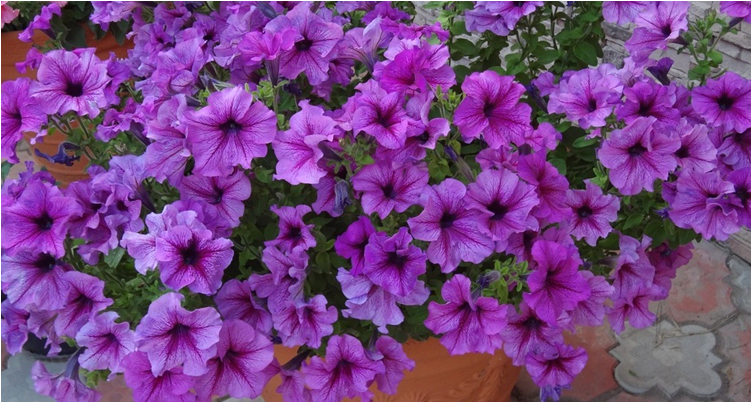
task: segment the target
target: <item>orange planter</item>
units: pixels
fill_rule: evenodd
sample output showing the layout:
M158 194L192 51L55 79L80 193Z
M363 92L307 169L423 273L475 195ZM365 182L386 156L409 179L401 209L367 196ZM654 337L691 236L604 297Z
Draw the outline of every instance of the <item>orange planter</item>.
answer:
M407 372L395 395L386 395L377 391L375 383L370 389L375 394L374 401L509 401L511 392L520 373L520 368L513 366L511 360L500 350L495 355L483 354L468 354L451 357L445 347L441 345L438 339L431 338L420 342L411 340L403 345L406 355L417 363L413 371ZM271 402L282 401L281 395L275 391L282 381L277 374L266 386L262 394L264 401ZM295 356L297 350L276 344L275 355L281 366Z

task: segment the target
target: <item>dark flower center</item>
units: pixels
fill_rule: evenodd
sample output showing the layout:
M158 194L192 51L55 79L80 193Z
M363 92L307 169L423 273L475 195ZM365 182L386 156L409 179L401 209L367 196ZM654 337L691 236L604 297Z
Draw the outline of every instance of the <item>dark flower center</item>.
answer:
M230 119L221 125L220 128L224 133L229 134L235 134L243 127L233 119L231 117Z
M386 128L389 128L391 125L390 121L389 116L384 114L379 110L377 110L377 114L376 119L377 123Z
M719 108L723 111L730 109L733 105L734 104L734 100L724 94L724 95L720 97L717 101Z
M389 183L390 184L387 184L382 188L384 196L389 199L395 199L396 197L396 193L394 190L393 184Z
M70 82L68 82L66 86L65 92L68 96L75 97L79 97L83 95L83 87L82 83Z
M689 152L686 146L681 146L679 150L676 152L676 156L682 159L689 157Z
M741 201L743 205L746 205L752 196L749 190L748 190L743 187L739 187L735 189L735 193L737 196Z
M597 103L595 99L594 98L590 98L588 102L588 111L590 112L594 112L597 108Z
M57 264L57 260L51 255L44 253L46 254L41 254L34 264L38 269L44 273L51 272L55 268Z
M672 28L671 25L667 25L663 26L661 31L664 36L665 37L666 37L670 36L672 32Z
M521 7L523 6L525 2L515 1L517 2L512 2L515 7Z
M302 234L301 232L301 228L295 227L290 227L287 233L287 238L290 239L297 239L301 238Z
M645 117L651 116L652 107L652 103L647 103L645 104L641 103L639 108L638 113L640 116Z
M34 221L38 228L42 230L48 230L52 228L54 222L47 212L44 212L41 216L36 218Z
M388 258L388 263L391 265L401 269L407 261L407 257L399 254L396 252L390 252Z
M487 103L484 107L483 111L486 118L488 118L492 117L493 114L495 109L495 105L490 103Z
M308 50L312 47L313 43L313 41L307 38L304 38L304 39L300 41L295 44L296 49L300 51L304 51Z
M170 330L170 334L175 337L183 337L187 335L190 331L190 327L187 326L182 324L178 323Z
M214 194L213 199L209 202L214 205L219 204L222 202L222 198L223 196L224 190L216 187L214 187Z
M442 216L440 220L440 227L443 229L450 228L456 219L456 217L452 214L448 212L445 212Z
M536 318L533 316L531 316L522 323L522 325L526 328L530 330L534 330L540 327L541 322Z
M97 211L103 206L99 203L90 203L90 209L96 212Z
M535 240L537 233L534 231L528 230L523 233L523 244L525 248L525 250L531 250L533 245L533 241Z
M119 211L128 211L128 207L123 200L121 200L117 202L116 206Z
M582 218L586 218L590 217L593 213L593 210L588 206L581 206L577 211L578 216Z
M639 143L634 145L628 149L628 152L630 156L635 157L642 155L647 149Z
M181 255L183 259L183 263L186 265L194 265L198 260L200 255L195 243L192 239L188 246L181 250Z
M420 143L420 144L424 144L429 140L430 136L431 135L427 132L429 131L424 131L421 135L417 137L417 138Z
M507 206L501 205L498 200L495 200L486 208L490 211L495 214L490 218L493 220L501 220L509 210Z

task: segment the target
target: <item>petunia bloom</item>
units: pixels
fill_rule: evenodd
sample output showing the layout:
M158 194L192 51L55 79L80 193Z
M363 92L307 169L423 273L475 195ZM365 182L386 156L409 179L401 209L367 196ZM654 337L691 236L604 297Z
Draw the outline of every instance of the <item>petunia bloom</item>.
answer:
M676 182L676 194L674 199L669 202L669 217L679 228L690 228L702 235L706 239L713 238L723 241L740 228L737 224L738 216L735 204L740 202L731 198L735 191L733 184L722 179L718 171L712 171L707 173L683 172Z
M623 105L616 109L616 114L617 118L623 120L626 124L631 124L641 117L654 117L656 120L654 124L657 128L664 130L673 130L677 125L681 116L679 110L674 107L676 96L671 87L664 86L653 82L636 82L632 87L624 89L625 100Z
M604 19L608 22L622 25L633 22L637 15L641 11L647 6L647 2L643 1L604 1L603 3L602 10Z
M28 78L20 78L12 81L6 81L2 83L2 105L1 109L2 117L2 140L1 157L12 163L18 163L19 161L15 153L16 144L21 140L25 132L39 132L43 125L47 123L47 116L40 108L39 103L30 96L29 90L31 82Z
M619 199L615 196L611 195L604 195L601 189L596 185L587 181L585 190L567 190L566 204L570 207L572 214L567 221L572 229L572 234L577 239L584 239L589 245L594 246L599 238L604 238L611 232L612 228L610 222L616 221L620 205Z
M206 177L195 174L184 178L179 187L183 199L199 200L216 207L220 218L226 220L228 225L233 228L238 226L244 211L244 203L251 195L251 182L242 170L237 170L230 175L218 177Z
M524 86L515 82L513 76L501 76L491 70L480 73L476 72L466 78L462 85L462 90L466 95L455 111L455 122L465 142L469 142L482 134L484 140L491 148L496 149L507 147L510 142L521 144L520 137L530 127L530 114L532 110L530 106L519 101L525 90Z
M170 372L183 363L183 371L188 375L202 375L208 371L206 364L208 360L216 355L221 323L219 315L214 308L207 307L189 311L181 307L182 294L167 293L151 303L147 313L136 328L137 346L139 351L147 354L151 373L156 377L163 375L166 371ZM128 377L128 365L126 361L126 377Z
M585 349L581 347L576 348L562 343L558 343L555 348L528 355L525 361L525 365L533 380L540 387L553 387L570 385L574 379L584 368L587 361L587 353Z
M365 248L368 244L369 238L376 230L370 220L365 216L361 216L354 222L348 226L347 230L336 239L334 246L335 250L338 255L351 261L351 271L352 275L357 275L361 273L365 264Z
M384 233L378 232L371 235L364 254L365 261L363 272L373 283L383 288L388 292L396 296L404 297L414 289L417 284L418 277L426 271L426 257L422 250L416 246L410 244L412 240L406 227L401 227L395 235L389 237Z
M676 159L672 156L681 146L681 141L662 132L655 127L656 118L639 118L623 129L613 131L609 138L605 140L597 154L599 159L605 167L609 169L609 178L611 182L623 195L634 195L639 193L644 189L652 193L654 183L656 179L666 180L677 164Z
M240 281L235 278L225 282L222 287L213 298L218 310L224 320L241 320L249 324L258 332L265 334L270 334L272 327L272 316L263 305L261 300L252 293L248 281Z
M93 276L83 273L75 271L69 271L62 277L70 284L66 302L63 308L58 310L54 325L56 334L73 338L84 325L89 322L102 310L113 304L113 300L104 296L105 282Z
M183 368L179 366L171 368L159 375L154 375L147 354L141 351L137 351L127 355L123 361L125 383L133 392L133 400L139 402L161 401L182 402L195 402L196 396L190 392L193 386L193 378L183 373Z
M396 393L399 384L404 377L404 370L412 371L415 366L415 362L407 357L403 350L402 344L388 336L380 336L376 341L372 355L377 356L378 360L384 364L385 372L377 374L375 378L378 387L383 393L392 394Z
M298 248L306 250L315 246L316 241L311 231L313 224L306 225L303 221L303 216L311 211L310 207L306 205L299 205L294 207L286 206L277 207L275 204L270 210L280 217L279 226L279 234L274 240L265 242L265 246L276 246L285 252L290 252Z
M596 276L590 271L584 270L580 272L581 276L587 280L590 290L590 294L588 298L577 303L571 314L573 324L583 326L600 326L603 322L606 311L605 301L613 295L614 291L614 287L609 284L603 276Z
M363 210L366 214L377 213L382 220L393 210L401 214L411 206L418 203L419 199L428 183L428 171L426 165L407 165L400 169L395 169L385 164L371 164L363 167L352 178L353 189L362 193L361 202Z
M746 1L720 1L720 11L723 13L736 19L742 19L748 23L750 23L752 13L751 8L750 2Z
M750 80L745 79L733 72L727 72L718 79L709 79L705 85L696 87L692 90L692 106L711 126L720 127L727 131L735 130L740 133L750 128L750 110L751 106L750 85Z
M103 312L84 325L76 335L76 344L87 348L79 358L79 362L83 368L91 371L108 369L113 373L123 373L122 360L136 349L135 340L135 333L131 330L127 322L115 323L119 315L114 312Z
M618 335L624 330L627 320L633 328L646 328L653 324L656 318L655 314L649 310L649 305L650 301L657 300L661 294L660 289L655 285L648 287L639 287L626 295L614 300L614 307L607 310L609 321L614 331Z
M61 373L55 374L50 374L44 364L40 361L36 361L33 365L31 371L31 375L34 385L34 390L41 395L47 396L51 397L57 401L84 402L94 402L100 400L101 394L97 391L88 387L80 378L78 359L83 349L79 349L68 361L65 368Z
M558 343L563 343L562 329L558 326L554 326L550 325L536 316L533 310L523 301L520 305L520 313L510 310L507 325L503 330L501 334L503 342L504 351L508 357L510 357L515 365L524 365L526 356L531 352L540 351L554 347Z
M283 345L292 347L304 344L312 348L320 347L322 338L331 334L333 330L332 324L337 321L338 315L337 307L332 306L326 307L327 299L322 295L317 295L306 301L289 301L284 309L273 316L274 322L274 327L278 330L278 334L282 340Z
M530 184L534 186L535 192L540 203L531 210L533 216L542 220L546 220L549 222L557 222L569 216L571 212L565 203L566 197L566 193L569 188L569 182L550 162L546 161L546 155L545 151L540 151L532 154L520 156L517 167L519 177Z
M409 121L403 106L403 96L396 92L387 93L377 88L371 91L364 92L356 101L357 106L352 118L352 129L355 134L362 132L374 137L381 146L390 149L399 149L405 145Z
M447 63L449 59L449 48L444 45L433 45L426 43L421 46L403 50L395 56L393 60L383 68L379 82L382 88L388 92L396 92L412 94L423 92L433 92L438 86L445 90L455 85L455 73Z
M716 163L717 151L709 137L707 126L703 125L692 125L682 120L676 130L674 135L679 137L681 144L680 148L674 153L679 167L684 170L702 172L708 172L716 167Z
M561 81L558 88L552 92L547 106L549 113L565 113L569 121L576 122L581 128L586 129L593 127L604 127L606 123L606 118L611 115L614 106L620 103L619 99L623 85L617 77L613 66L605 64L597 68L591 68L575 72L565 80Z
M2 289L11 304L19 308L23 308L32 303L36 308L44 310L55 310L63 307L66 301L70 285L64 278L64 274L73 268L69 265L47 253L33 253L26 251L11 256L2 253Z
M634 59L645 60L656 49L666 49L669 42L678 38L682 32L687 30L688 24L687 14L690 6L689 2L661 2L656 4L648 4L645 9L640 12L635 19L636 27L630 39L625 42L625 47L631 54Z

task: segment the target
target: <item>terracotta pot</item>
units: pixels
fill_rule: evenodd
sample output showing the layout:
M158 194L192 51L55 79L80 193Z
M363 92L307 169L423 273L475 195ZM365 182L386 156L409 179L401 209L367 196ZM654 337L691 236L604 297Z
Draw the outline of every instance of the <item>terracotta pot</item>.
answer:
M30 141L34 133L25 133L25 139L30 146L30 150L33 160L37 165L45 168L59 183L59 187L66 188L71 183L75 181L88 179L89 176L86 170L90 160L84 155L70 166L53 163L36 155L35 148L41 152L48 155L54 155L58 152L58 148L61 143L67 140L67 136L58 130L54 134L45 136L32 145Z
M511 360L500 350L495 355L485 354L468 354L451 357L445 347L441 345L438 339L431 338L420 342L410 340L402 346L408 357L414 360L416 365L413 371L407 372L395 395L386 395L377 391L375 383L370 390L375 394L374 401L509 401L511 392L519 376L520 368L513 366ZM281 381L278 374L265 386L262 396L265 402L282 401L281 395L275 392ZM281 366L295 356L297 350L279 345L275 345L275 355Z

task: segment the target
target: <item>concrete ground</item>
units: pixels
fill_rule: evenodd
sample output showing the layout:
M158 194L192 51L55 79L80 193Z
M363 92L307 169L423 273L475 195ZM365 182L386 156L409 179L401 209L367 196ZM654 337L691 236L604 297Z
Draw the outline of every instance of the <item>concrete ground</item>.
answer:
M562 401L750 401L750 245L749 230L744 230L722 245L704 242L695 245L694 257L689 264L679 269L669 299L652 304L651 309L658 318L655 325L646 329L628 329L617 337L607 324L598 328L584 328L568 339L570 343L584 347L589 353L588 363L569 390L564 392ZM28 353L8 357L3 346L1 401L52 401L34 392L29 372L34 360ZM540 392L524 369L511 396L516 401L537 401ZM120 376L111 382L100 386L104 401L130 401L133 397ZM51 372L61 371L65 363L51 362L46 364ZM20 146L19 156L22 161L30 158L27 146ZM21 163L10 174L16 176Z

